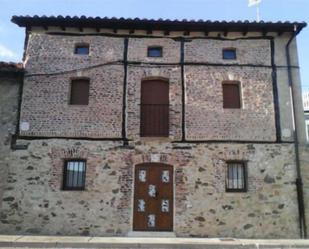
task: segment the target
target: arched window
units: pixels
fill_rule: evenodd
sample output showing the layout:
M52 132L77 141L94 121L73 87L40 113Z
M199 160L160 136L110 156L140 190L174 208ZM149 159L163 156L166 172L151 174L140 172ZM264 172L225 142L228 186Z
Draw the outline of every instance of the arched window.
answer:
M146 80L142 82L141 89L141 124L140 129L142 137L169 137L169 86L167 81L161 80Z

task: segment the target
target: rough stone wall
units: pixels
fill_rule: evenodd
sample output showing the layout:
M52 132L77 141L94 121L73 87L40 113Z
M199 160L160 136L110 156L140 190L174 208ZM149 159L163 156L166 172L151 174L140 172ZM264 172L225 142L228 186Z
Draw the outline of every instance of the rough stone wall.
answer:
M156 141L140 142L128 148L122 147L120 142L99 142L52 139L31 141L28 150L15 151L11 154L9 172L6 191L3 197L3 207L0 213L0 233L19 234L29 233L36 234L95 235L99 236L116 235L126 235L132 228L133 171L136 164L151 161L153 157L160 162L173 165L175 174L175 214L174 231L179 236L227 237L266 238L295 238L299 237L295 180L295 170L293 145L267 144L218 144L180 145ZM86 191L61 191L64 160L69 158L87 158ZM248 174L248 193L225 193L226 160L237 160L247 160Z
M305 208L305 218L307 230L307 234L308 234L309 222L309 145L307 144L308 145L304 145L300 146L299 151L300 149L300 162L301 170L303 185L304 202Z
M17 123L17 115L19 96L19 88L21 84L21 78L17 76L9 74L3 76L0 71L0 209L2 205L2 200L3 190L5 190L6 183L7 171L10 161L9 155L10 151L11 135L15 134L16 127Z
M195 148L193 157L183 169L184 181L183 185L187 189L186 202L178 211L177 227L180 234L184 235L190 233L196 236L211 236L261 238L295 238L299 237L298 222L298 211L295 182L296 171L295 167L293 145L250 145L246 144L238 145L221 145L200 145ZM226 193L224 188L226 164L225 160L247 160L248 178L248 193ZM181 207L180 203L175 207Z

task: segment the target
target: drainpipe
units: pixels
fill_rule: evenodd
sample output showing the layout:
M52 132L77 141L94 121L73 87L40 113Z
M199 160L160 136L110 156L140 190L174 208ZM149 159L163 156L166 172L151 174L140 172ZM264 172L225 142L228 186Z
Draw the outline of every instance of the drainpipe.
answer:
M299 214L299 218L300 238L307 238L307 232L305 214L304 198L303 189L303 185L301 171L299 153L299 145L297 125L297 120L295 116L296 112L295 97L293 86L293 79L291 63L290 50L290 45L291 43L302 29L302 27L297 27L297 25L294 25L294 31L292 35L287 43L285 48L286 50L286 57L287 63L288 77L290 92L290 96L292 104L292 111L294 130L294 139L295 155L295 159L297 175L296 181L297 193L298 206Z

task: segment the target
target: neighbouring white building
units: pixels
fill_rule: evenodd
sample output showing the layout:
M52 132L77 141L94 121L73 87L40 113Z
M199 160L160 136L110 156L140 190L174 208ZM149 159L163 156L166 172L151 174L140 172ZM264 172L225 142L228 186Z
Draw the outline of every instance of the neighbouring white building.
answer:
M306 130L307 141L309 141L309 91L303 93L303 102L304 112L305 118Z

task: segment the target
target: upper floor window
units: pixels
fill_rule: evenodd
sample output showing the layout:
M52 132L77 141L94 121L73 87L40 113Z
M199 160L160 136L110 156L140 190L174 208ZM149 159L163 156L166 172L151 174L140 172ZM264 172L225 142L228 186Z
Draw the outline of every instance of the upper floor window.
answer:
M140 122L141 136L144 137L169 137L169 86L167 81L157 80L148 80L142 82L141 89L141 118Z
M227 162L227 166L226 183L226 191L229 192L246 192L247 188L246 183L247 182L246 175L246 168L244 162Z
M148 57L162 57L163 53L162 47L148 47Z
M232 82L226 81L228 82L223 82L222 86L223 90L223 108L233 108L238 109L236 108L241 108L240 89L240 83L231 81Z
M227 49L223 49L222 54L223 52L223 59L231 60L235 60L236 58L236 49L234 48L225 48Z
M83 190L85 189L85 185L86 165L86 161L81 159L78 159L74 160L69 160L65 162L64 169L63 174L64 172L63 179L63 190Z
M74 53L77 54L84 55L88 55L89 53L89 44L79 44L75 46L75 50Z
M70 103L72 105L88 105L89 99L89 79L75 79L71 81Z

